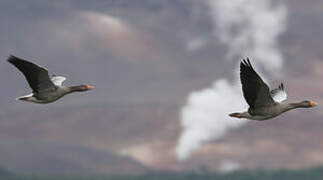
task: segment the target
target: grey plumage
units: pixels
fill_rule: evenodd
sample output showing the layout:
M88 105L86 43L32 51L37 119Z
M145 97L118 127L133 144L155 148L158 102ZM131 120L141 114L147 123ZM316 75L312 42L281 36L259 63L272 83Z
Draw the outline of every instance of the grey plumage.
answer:
M241 113L231 113L229 116L237 118L244 118L254 120L265 120L273 118L283 113L292 109L299 108L308 108L316 106L317 104L311 101L304 101L297 103L280 103L287 99L287 93L285 92L283 83L276 89L270 90L268 86L257 73L252 66L248 57L247 60L242 60L240 64L240 78L242 85L243 94L245 99L249 105L249 110Z
M29 101L29 102L40 103L44 104L53 102L66 95L73 92L78 92L85 91L89 90L93 88L92 86L84 85L69 87L62 86L63 81L67 78L60 76L53 75L55 76L50 77L47 69L35 64L23 59L16 57L17 56L9 55L8 62L12 64L23 73L28 83L32 90L31 94L24 96L18 98L18 100Z

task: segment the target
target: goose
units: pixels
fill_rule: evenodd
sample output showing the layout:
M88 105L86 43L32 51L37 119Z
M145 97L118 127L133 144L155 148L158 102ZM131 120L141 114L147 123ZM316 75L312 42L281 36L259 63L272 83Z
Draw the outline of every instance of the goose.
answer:
M10 55L7 60L10 63L23 73L28 83L32 90L32 93L24 96L18 97L17 100L19 100L41 104L45 104L53 102L68 94L75 92L80 92L87 91L93 89L93 86L87 85L83 85L68 87L62 85L66 78L62 76L58 76L54 75L50 77L47 69L26 60L17 57L13 55Z
M248 57L247 60L243 59L240 64L240 78L242 85L243 94L245 99L249 106L249 108L247 111L240 113L233 113L229 114L230 117L239 118L243 118L251 120L256 120L260 121L274 118L287 111L298 108L310 108L318 105L316 102L306 100L296 103L283 103L287 98L287 94L284 87L283 83L280 84L279 87L270 91L268 86L257 73L254 69L250 62Z

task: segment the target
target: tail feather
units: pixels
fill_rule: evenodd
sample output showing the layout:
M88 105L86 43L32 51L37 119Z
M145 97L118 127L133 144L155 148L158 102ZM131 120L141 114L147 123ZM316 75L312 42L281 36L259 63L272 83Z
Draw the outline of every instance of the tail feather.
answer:
M240 113L232 113L228 115L231 117L238 118L242 118L242 114Z

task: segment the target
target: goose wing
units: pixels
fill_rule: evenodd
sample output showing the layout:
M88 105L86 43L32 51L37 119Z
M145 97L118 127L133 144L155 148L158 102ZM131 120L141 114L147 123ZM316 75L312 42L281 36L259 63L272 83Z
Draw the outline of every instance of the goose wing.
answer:
M286 100L287 98L287 94L284 88L284 84L282 83L281 83L278 88L271 90L271 92L270 93L275 102L279 102L280 103Z
M271 106L275 104L275 102L272 97L268 86L261 78L253 68L250 62L249 58L246 59L248 60L242 60L240 64L240 79L242 84L243 94L245 99L251 108L262 107Z
M51 78L51 81L57 86L62 86L63 83L66 79L66 77L53 75Z
M51 88L55 88L54 84L51 80L48 73L47 69L44 68L35 64L22 59L12 55L8 58L8 61L21 71L24 75L29 85L33 91L37 93L41 91L47 90Z

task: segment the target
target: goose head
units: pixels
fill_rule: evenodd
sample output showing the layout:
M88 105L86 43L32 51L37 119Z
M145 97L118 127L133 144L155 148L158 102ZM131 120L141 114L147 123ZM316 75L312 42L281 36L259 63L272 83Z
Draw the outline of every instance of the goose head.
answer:
M74 86L70 87L70 90L73 92L78 91L76 92L81 92L90 90L94 88L93 86L87 85L81 85L77 86Z
M301 102L299 103L294 104L298 106L298 107L307 108L311 108L316 106L319 105L315 102L307 100Z

